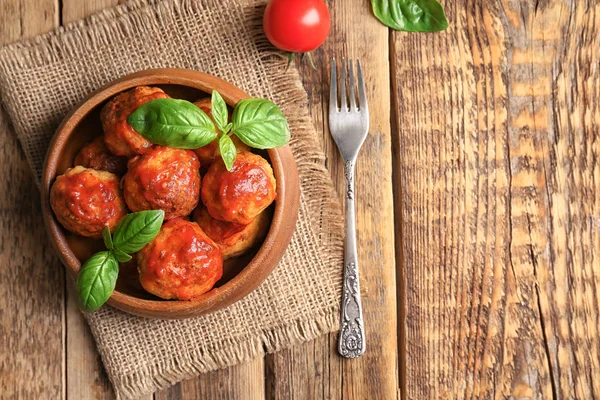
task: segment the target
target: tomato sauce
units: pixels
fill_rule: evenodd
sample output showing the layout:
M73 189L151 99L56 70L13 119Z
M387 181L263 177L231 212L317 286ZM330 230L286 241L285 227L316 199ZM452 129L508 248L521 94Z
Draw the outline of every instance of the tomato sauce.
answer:
M119 190L119 183L117 179L111 180L102 180L88 172L86 171L80 173L71 175L64 175L62 184L70 189L65 193L68 198L68 208L74 215L82 219L92 222L101 222L112 218L122 212L116 199L116 194Z
M148 248L144 248L142 258L145 265L145 273L141 280L155 280L160 283L162 292L167 292L179 299L186 300L210 290L222 275L222 258L220 250L212 240L206 236L197 224L179 218L167 221L159 234Z

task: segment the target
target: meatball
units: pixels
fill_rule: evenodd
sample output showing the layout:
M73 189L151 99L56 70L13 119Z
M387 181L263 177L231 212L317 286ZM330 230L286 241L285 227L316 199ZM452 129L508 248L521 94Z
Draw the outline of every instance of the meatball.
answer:
M200 161L201 165L207 167L214 162L215 159L220 157L220 151L218 147L218 138L213 141L207 145L200 148L194 150ZM232 134L231 138L237 150L237 154L243 151L248 151L249 147L245 144L236 136Z
M66 171L64 175L58 176L51 189L50 196L50 203L57 219L68 231L87 237L100 238L106 225L113 231L120 219L128 213L123 196L119 186L119 178L110 172L102 171L77 166Z
M189 215L197 205L199 201L200 185L201 181L199 169L200 165L196 156L192 151L167 147L156 146L149 152L131 159L128 165L128 170L123 179L123 187L125 200L130 209L135 212L144 210L161 209L165 211L165 220Z
M198 100L193 103L195 105L203 111L212 119L213 119L212 112L212 101L210 97L206 97Z
M194 150L197 155L202 166L209 166L220 154L218 146L218 138L205 146ZM203 111L213 120L211 109L211 98L204 98L193 103ZM240 140L235 135L231 137L236 147L238 153L242 151L248 151L249 147Z
M154 99L165 98L169 97L164 91L157 87L138 86L128 91L121 93L108 102L103 108L100 115L102 125L105 135L104 139L107 147L113 154L130 158L136 155L145 153L153 144L142 136L131 127L127 121L128 116L142 105Z
M199 207L194 211L193 218L208 236L217 244L221 251L224 260L242 255L254 246L265 237L270 225L270 220L267 212L261 212L249 225L243 225L231 222L219 221L210 216L205 207Z
M104 142L104 137L100 136L84 146L75 157L74 162L75 166L80 165L87 168L91 168L96 170L107 171L121 176L126 170L127 166L127 157L116 156L109 151Z
M219 159L212 164L205 176L201 193L202 199L209 213L213 218L223 221L232 222L244 225L248 224L274 201L276 197L276 183L271 166L265 159L258 155L248 152L241 152L237 156L231 171L227 171L223 160Z
M209 291L221 277L223 273L223 260L219 248L203 231L196 223L177 218L169 221L164 224L156 238L137 253L137 259L140 283L146 291L164 299L172 299L189 300Z
M198 158L202 166L207 167L213 162L216 157L218 150L218 139L217 139L208 144L204 146L194 150L194 151Z

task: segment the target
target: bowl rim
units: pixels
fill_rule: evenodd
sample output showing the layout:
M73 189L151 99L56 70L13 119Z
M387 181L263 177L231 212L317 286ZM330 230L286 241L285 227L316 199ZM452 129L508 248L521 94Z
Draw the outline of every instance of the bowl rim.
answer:
M267 150L277 183L277 198L269 231L258 251L242 270L222 286L214 289L190 301L174 300L157 300L143 299L115 290L107 302L115 308L140 316L153 318L174 319L193 317L217 310L233 303L244 297L260 285L274 269L282 258L294 232L298 213L300 197L299 182L295 161L289 145L285 145L274 149ZM50 205L49 195L51 187L57 175L57 168L63 152L75 129L88 113L108 99L119 93L139 85L177 85L190 87L210 94L213 88L217 88L228 105L233 106L241 100L250 96L234 85L210 74L192 70L173 68L161 68L144 70L127 75L107 84L89 95L65 117L57 129L49 145L43 167L42 186L42 212L45 225L50 236L52 244L72 278L75 280L81 264L72 251Z

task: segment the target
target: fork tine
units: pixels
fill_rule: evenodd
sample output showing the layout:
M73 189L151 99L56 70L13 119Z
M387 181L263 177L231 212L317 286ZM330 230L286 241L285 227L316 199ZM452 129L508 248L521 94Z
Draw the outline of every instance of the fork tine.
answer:
M336 112L338 111L337 106L337 92L336 61L334 57L332 61L331 73L330 92L330 96L329 103L330 113Z
M350 60L349 65L349 76L350 96L349 94L350 100L350 110L352 111L356 111L357 107L355 95L355 84L353 66L353 62L354 61Z
M358 80L359 102L359 106L361 111L367 111L368 109L365 87L361 68L360 61L361 60L357 59L357 68Z
M345 60L346 59L342 58L341 69L341 83L340 104L340 111L347 111L347 103L348 105L346 94L346 75Z

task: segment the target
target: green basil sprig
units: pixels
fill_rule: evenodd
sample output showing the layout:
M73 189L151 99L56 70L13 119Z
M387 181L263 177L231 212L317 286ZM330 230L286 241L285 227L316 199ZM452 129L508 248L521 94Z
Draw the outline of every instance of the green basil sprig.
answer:
M262 149L266 149L281 146L288 142L290 138L290 133L287 121L279 108L273 103L267 100L261 99L244 99L237 104L234 110L232 120L232 131L239 137L241 141L251 147Z
M219 139L219 148L222 158L227 169L229 171L231 170L237 154L237 150L231 138L227 135L222 135Z
M99 252L91 256L82 266L78 274L76 284L80 306L87 311L95 311L105 303L111 295L115 288L119 270L119 262L126 262L132 259L131 254L140 250L148 243L154 239L160 230L164 217L164 210L149 210L128 214L122 219L117 226L112 237L108 227L105 228L102 235L104 243L108 250Z
M113 250L114 247L110 229L107 225L102 233L103 243L104 241L105 247L109 250Z
M371 0L374 15L385 25L393 29L397 30L413 32L429 32L442 31L448 28L448 23L442 5L436 0Z
M202 147L213 141L217 136L215 125L220 132L218 144L221 155L228 170L232 168L237 152L230 135L236 135L242 142L251 147L261 149L268 149L284 145L290 140L290 132L287 120L277 105L270 101L263 99L250 98L239 101L233 111L232 122L228 124L228 112L227 105L219 93L214 89L211 98L211 111L214 124L206 114L192 103L187 101L168 98L153 100L141 106L132 113L128 119L129 124L139 133L153 143L177 148L194 149ZM213 130L209 130L205 124L207 118Z
M113 244L115 248L125 253L130 254L138 252L149 242L154 238L160 229L164 218L164 211L160 210L149 210L129 214L120 220L113 234Z
M187 101L168 98L162 98L150 101L137 108L128 118L128 123L138 132L147 139L156 144L178 148L193 149L205 146L217 138L217 133L214 125L209 116L193 104Z
M226 133L228 121L228 111L227 106L224 100L217 90L213 90L211 98L211 112L215 123L219 130Z
M111 251L102 251L95 254L86 261L81 268L78 274L76 284L76 288L79 295L79 302L81 307L88 311L94 311L104 304L108 299L112 293L115 287L119 270L118 263Z

